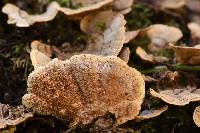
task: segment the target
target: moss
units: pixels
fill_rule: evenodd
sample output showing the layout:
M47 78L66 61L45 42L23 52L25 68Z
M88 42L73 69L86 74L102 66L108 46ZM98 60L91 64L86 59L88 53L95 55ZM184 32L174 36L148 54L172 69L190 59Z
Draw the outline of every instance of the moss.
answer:
M151 9L144 5L139 3L135 3L137 4L133 4L132 9L132 11L128 14L125 16L126 21L127 19L127 24L126 24L128 28L128 29L132 30L134 29L143 28L148 26L152 24L152 23L151 19L153 15L153 11Z
M66 7L70 7L70 1L68 0L49 0L52 1L57 1L58 2L60 6Z
M103 31L104 31L106 27L106 23L101 21L97 21L95 24L95 28L100 30Z

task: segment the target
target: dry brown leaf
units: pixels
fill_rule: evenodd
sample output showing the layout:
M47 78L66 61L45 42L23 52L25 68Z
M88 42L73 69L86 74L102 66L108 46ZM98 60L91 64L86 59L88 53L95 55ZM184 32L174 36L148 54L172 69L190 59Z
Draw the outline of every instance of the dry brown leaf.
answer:
M62 12L66 15L69 16L87 14L85 13L90 12L99 9L104 6L111 3L114 0L98 0L98 2L93 3L90 5L87 4L87 5L77 9L73 9L61 7L57 2L51 2L48 6L46 12L45 12L41 14L29 15L26 11L19 9L20 8L10 3L6 4L2 9L2 12L8 15L8 19L7 23L10 24L16 24L16 26L21 27L28 27L33 24L37 22L46 22L51 20L54 19L58 12L58 11Z
M107 56L105 57L93 55L77 55L72 57L68 60L62 61L55 59L46 65L42 66L35 70L29 75L27 83L28 87L28 93L23 96L22 101L25 106L32 109L37 113L46 115L50 114L58 118L67 120L74 124L75 126L78 122L82 122L84 124L89 123L95 118L104 115L107 111L115 114L118 123L121 124L127 121L135 118L139 113L143 100L145 93L145 87L144 82L140 73L135 69L128 66L126 62L123 61L117 57L113 56Z
M1 104L0 102L0 129L6 128L8 126L14 126L19 124L23 122L27 119L34 116L33 115L33 114L26 109L22 106L13 107L6 104Z
M185 64L195 65L199 65L200 63L200 45L197 45L193 47L192 47L176 46L172 44L170 44L171 48L174 50L176 59L178 63Z
M147 54L145 50L140 47L137 47L136 52L136 53L142 60L153 63L160 63L169 61L169 59L165 57L161 56L154 56L151 54Z
M200 43L200 25L199 24L194 22L191 22L187 25L191 33L190 32L191 36L190 34L191 38L193 44L197 44Z
M128 63L130 55L130 49L127 47L123 47L118 56L119 58Z
M158 3L157 4L163 9L177 9L183 7L185 4L186 6L186 0L157 0Z
M150 119L156 117L160 115L168 109L168 105L166 105L160 108L153 108L149 110L145 110L140 113L135 119L135 121L139 121L138 122L143 120Z
M190 103L190 102L199 101L200 99L200 89L197 89L193 91L190 89L185 88L183 89L177 89L163 90L159 92L157 92L152 89L150 89L150 94L155 97L162 99L164 102L175 105L182 106L183 106Z
M182 33L178 28L166 25L160 24L155 24L151 26L150 26L147 32L148 37L151 39L151 44L149 46L149 50L154 51L160 51L158 50L164 49L168 47L168 43L170 43L178 41L183 35Z
M195 124L199 127L200 127L200 106L196 107L193 113L193 119Z
M31 44L31 48L30 57L32 62L32 66L33 65L35 69L40 66L46 65L47 63L51 61L52 52L49 45L47 45L38 41L33 41Z

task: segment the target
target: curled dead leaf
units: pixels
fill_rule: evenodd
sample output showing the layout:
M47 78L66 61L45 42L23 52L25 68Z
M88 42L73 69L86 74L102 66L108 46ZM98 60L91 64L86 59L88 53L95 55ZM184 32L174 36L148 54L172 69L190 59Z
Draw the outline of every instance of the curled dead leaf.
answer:
M197 45L193 47L177 46L176 46L172 44L170 44L170 47L174 50L176 59L178 63L185 64L196 65L200 64L200 45Z
M139 113L143 100L145 93L145 87L144 82L140 73L135 69L128 66L127 63L115 56L107 56L105 57L93 55L77 55L72 57L68 60L62 61L55 59L44 66L42 66L35 70L29 75L27 83L28 87L28 93L23 96L22 101L25 106L40 114L51 115L55 116L58 118L70 121L75 126L78 122L82 122L84 124L90 123L95 117L101 116L108 112L115 114L118 123L121 124L127 121L135 118Z
M151 54L147 54L145 50L140 47L137 47L136 49L136 53L142 60L152 63L160 63L169 61L169 59L165 57L161 56L154 56Z
M168 109L168 105L166 105L160 108L153 108L149 110L145 110L140 113L135 119L135 121L139 122L140 121L153 118L159 116L160 115Z
M164 102L175 105L182 106L183 106L190 103L190 102L199 101L200 99L200 89L197 89L193 91L190 89L186 89L186 88L184 89L177 89L163 90L159 92L157 92L152 89L150 89L150 94L155 97L162 99Z
M168 47L168 43L170 43L178 41L183 35L182 33L178 28L166 25L160 24L155 24L151 26L150 26L147 32L148 37L151 39L151 44L149 46L149 50L154 51L160 51L158 50L164 49Z
M200 106L196 107L193 113L193 120L195 124L199 127L200 127Z
M23 122L27 119L34 116L33 115L33 114L27 110L27 109L23 107L25 106L20 105L22 106L13 107L6 104L1 104L0 102L0 129L6 128L8 126L14 126L19 124Z
M99 9L104 6L109 4L114 0L98 0L98 2L93 2L89 4L84 4L86 5L77 9L73 9L62 7L56 2L55 1L50 3L47 7L47 9L45 13L32 15L29 14L25 11L14 5L10 3L6 4L2 9L2 12L8 15L8 19L7 23L10 24L16 24L16 26L21 27L28 27L31 25L32 25L37 22L46 22L51 20L54 19L58 12L61 12L68 16L75 16L85 14L88 12L90 12Z

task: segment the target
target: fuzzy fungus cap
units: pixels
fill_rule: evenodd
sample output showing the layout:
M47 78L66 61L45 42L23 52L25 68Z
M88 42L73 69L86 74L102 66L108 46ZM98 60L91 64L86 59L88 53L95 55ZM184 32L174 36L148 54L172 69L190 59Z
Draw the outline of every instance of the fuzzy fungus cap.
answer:
M151 26L150 26L147 32L148 37L151 39L151 45L150 43L149 48L151 51L155 51L165 48L168 44L169 43L175 42L179 40L183 35L182 33L178 28L166 25L160 24L155 24Z
M22 103L27 107L32 109L39 114L52 115L56 117L61 119L70 121L72 125L76 125L79 122L86 124L91 122L95 118L99 116L103 116L106 112L110 112L116 115L118 124L121 124L133 119L139 114L145 93L145 84L143 79L140 73L135 69L128 66L126 62L123 61L117 57L113 56L109 56L105 57L93 55L89 55L76 55L72 57L68 60L62 61L55 59L44 66L42 66L35 70L29 75L27 83L28 87L28 93L24 95L22 99Z

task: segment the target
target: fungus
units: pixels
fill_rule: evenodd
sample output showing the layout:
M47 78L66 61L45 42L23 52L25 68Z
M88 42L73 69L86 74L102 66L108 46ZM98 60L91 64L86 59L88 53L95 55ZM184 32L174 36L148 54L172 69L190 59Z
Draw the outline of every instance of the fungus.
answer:
M35 68L39 67L40 66L45 65L49 62L51 61L52 52L50 48L51 47L47 45L38 41L33 41L31 44L31 49L30 56L32 63L32 64L34 67Z
M128 47L124 47L124 49L123 47L118 56L118 57L124 61L128 63L130 55L130 49Z
M190 103L190 102L199 101L200 99L200 89L197 89L193 91L191 89L187 89L185 88L183 89L177 89L163 90L159 92L157 92L152 89L150 89L150 94L155 97L162 99L164 102L175 105L182 106L183 106Z
M200 43L200 25L198 23L192 22L187 25L190 31L192 43L195 44L196 44Z
M186 0L158 0L158 5L160 5L162 9L177 9L183 7L185 4L186 6Z
M199 127L200 127L200 106L196 107L193 113L193 120L195 124Z
M170 47L174 50L176 59L178 63L185 64L195 65L199 65L200 63L200 45L197 45L193 47L177 46L176 46L172 44L170 44Z
M1 104L0 102L0 129L6 128L8 126L14 126L19 124L23 122L29 118L34 116L33 115L31 112L30 112L23 106L22 105L15 107L10 106L6 104Z
M168 105L166 105L160 108L153 108L149 110L145 110L140 113L135 119L135 121L139 122L143 120L150 119L156 117L160 115L168 109Z
M165 49L168 45L168 43L176 42L177 41L183 36L181 31L177 28L170 26L160 24L156 24L151 26L150 26L148 30L147 29L147 34L148 36L151 40L151 44L149 45L149 49L152 51L157 51L163 49Z
M109 4L114 0L100 0L96 2L92 2L90 6L90 4L86 4L86 5L77 9L73 9L61 7L57 2L51 2L47 7L47 9L45 13L32 15L29 14L25 11L14 5L10 3L6 4L2 9L2 12L8 15L8 19L7 23L10 24L16 24L16 26L21 27L28 27L31 25L32 25L37 22L46 22L51 20L54 19L58 12L59 11L64 13L65 15L70 16L79 16L88 12L90 12L99 9L104 6Z
M123 61L117 57L113 56L107 56L105 57L93 55L89 55L76 55L72 57L68 60L62 61L55 59L44 66L39 67L30 74L27 81L28 89L27 88L28 93L24 95L22 99L22 103L27 107L32 109L39 114L52 115L56 117L61 119L70 121L71 125L75 125L79 122L82 122L84 124L90 123L95 117L101 116L108 112L115 114L118 124L121 124L127 121L135 118L139 113L141 106L145 93L145 87L144 82L140 73L135 69L128 66L126 62Z
M87 34L89 36L90 36L85 47L82 51L78 52L77 51L67 52L65 54L65 59L68 59L74 55L85 54L90 54L106 56L117 56L121 50L123 46L125 38L125 26L124 28L125 22L126 22L124 18L121 14L109 10L107 11L103 11L96 13L92 13L86 16L81 20L81 25L80 23L81 30ZM98 25L97 24L103 24L103 28ZM109 16L110 17L105 17L105 16Z
M140 32L140 30L137 30L133 31L129 31L125 33L125 43L127 43L136 38Z
M119 11L123 14L126 14L130 12L131 11L131 7L133 4L134 0L115 0L113 4L113 9L117 11Z
M165 57L161 56L154 56L151 54L147 54L145 50L140 47L137 47L136 49L136 53L142 60L152 63L158 63L167 62L169 59Z

